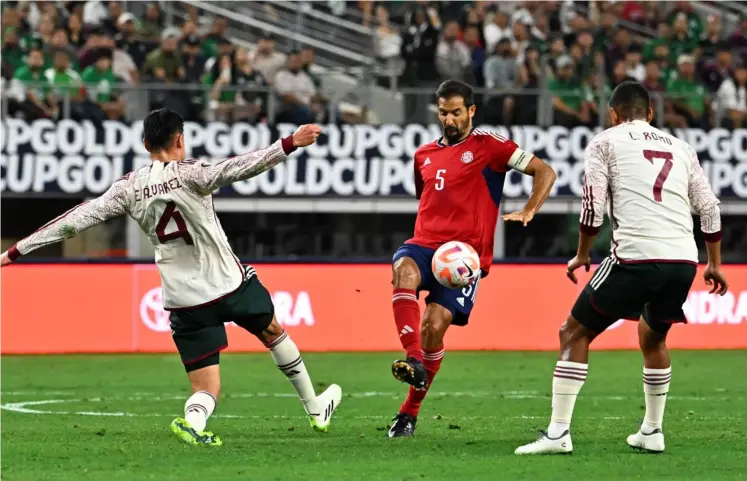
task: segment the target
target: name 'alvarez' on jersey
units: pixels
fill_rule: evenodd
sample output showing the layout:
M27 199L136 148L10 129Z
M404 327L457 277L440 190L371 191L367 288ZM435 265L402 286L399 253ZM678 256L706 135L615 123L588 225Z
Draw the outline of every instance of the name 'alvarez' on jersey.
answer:
M295 148L291 137L285 137L266 148L217 162L190 160L165 162L157 161L125 176L116 182L100 197L79 205L49 223L8 250L9 257L13 260L38 248L74 236L91 227L108 219L127 214L136 220L155 248L155 259L162 282L164 306L167 310L188 309L211 303L234 292L247 277L254 275L254 269L242 267L230 246L213 207L212 192L221 187L258 175L284 160Z
M684 262L698 264L698 251L693 234L692 209L700 216L702 230L707 241L718 241L721 237L721 224L719 203L700 164L695 150L685 142L658 129L641 120L633 120L605 130L592 139L585 152L585 178L581 218L581 231L596 235L603 221L605 207L608 202L612 229L612 255L622 263L659 262Z
M414 168L416 195L420 200L415 227L414 237L406 242L434 249L449 241L462 241L473 247L480 256L482 273L487 274L493 259L494 236L506 173L511 168L523 172L534 155L520 150L517 144L496 134L474 128L463 141L453 145L445 145L438 140L421 146L414 154Z

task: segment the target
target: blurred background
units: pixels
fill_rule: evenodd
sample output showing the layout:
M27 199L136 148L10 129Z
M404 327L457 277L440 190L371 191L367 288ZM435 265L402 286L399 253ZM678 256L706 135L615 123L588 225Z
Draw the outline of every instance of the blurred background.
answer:
M552 163L560 175L557 190L528 228L499 224L496 234L496 258L536 261L566 259L575 252L585 143L606 124L606 102L615 85L630 78L642 82L655 96L655 123L693 144L723 204L724 261L747 262L747 36L747 6L742 2L547 1L543 2L389 2L332 0L311 2L225 2L43 1L2 2L2 249L78 203L101 193L116 179L148 159L139 145L139 123L150 109L169 107L184 115L193 157L220 158L261 147L301 123L316 122L327 126L319 147L300 154L262 178L217 193L215 205L232 246L242 259L272 261L388 261L397 246L412 234L417 203L412 196L411 161L414 148L439 136L433 93L439 82L451 78L470 82L477 90L477 124L502 133ZM35 251L32 256L48 258L149 258L153 250L130 219L117 219L64 243ZM520 208L532 187L517 174L508 177L502 210ZM600 258L610 249L607 223L594 248Z

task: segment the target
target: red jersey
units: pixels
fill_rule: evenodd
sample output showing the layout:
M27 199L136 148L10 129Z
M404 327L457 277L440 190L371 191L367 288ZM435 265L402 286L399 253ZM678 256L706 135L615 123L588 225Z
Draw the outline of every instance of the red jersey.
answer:
M436 249L448 241L462 241L473 247L481 257L481 270L487 275L492 262L495 229L506 173L511 166L518 163L524 167L529 160L513 141L488 132L474 129L463 141L453 145L445 145L438 140L422 146L414 154L414 165L416 194L420 202L417 215L414 237L406 242L429 248Z

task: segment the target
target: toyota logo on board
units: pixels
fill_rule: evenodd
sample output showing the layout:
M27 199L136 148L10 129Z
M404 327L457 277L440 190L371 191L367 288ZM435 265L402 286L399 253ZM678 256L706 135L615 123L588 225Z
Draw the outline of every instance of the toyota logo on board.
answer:
M140 314L142 322L150 329L157 332L167 332L171 330L170 326L169 313L163 309L163 300L161 287L156 287L148 291L141 300L140 307Z

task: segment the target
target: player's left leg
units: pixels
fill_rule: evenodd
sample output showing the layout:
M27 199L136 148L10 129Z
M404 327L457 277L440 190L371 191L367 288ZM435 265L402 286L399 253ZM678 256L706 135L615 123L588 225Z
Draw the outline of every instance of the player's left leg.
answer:
M333 384L317 397L314 387L299 350L289 335L279 324L274 315L274 308L270 294L256 276L246 281L228 307L236 324L253 334L268 348L275 363L292 384L309 418L311 426L316 430L326 432L330 424L332 415L341 402L342 392L339 385Z
M436 303L429 303L427 307L421 325L421 341L423 353L423 362L427 375L427 384L425 389L416 389L412 386L409 387L408 395L388 433L388 437L395 437L410 436L414 433L418 415L423 401L426 396L439 369L444 355L444 336L454 317L453 313L448 309Z
M637 319L648 294L645 280L637 268L632 269L615 264L609 257L597 270L578 298L566 322L560 329L560 350L553 377L552 388L552 410L551 421L546 431L534 442L515 449L515 454L560 454L573 452L571 437L571 420L577 397L587 377L589 346L598 335L619 319Z
M638 326L639 344L644 358L643 377L643 387L646 407L644 420L638 432L628 437L627 442L632 447L655 453L663 452L665 448L663 428L663 417L672 374L671 363L666 342L667 334L673 323L687 322L682 308L696 275L697 269L693 264L656 264L656 271L661 273L660 287L645 307Z

